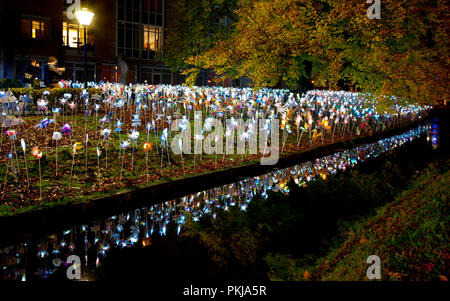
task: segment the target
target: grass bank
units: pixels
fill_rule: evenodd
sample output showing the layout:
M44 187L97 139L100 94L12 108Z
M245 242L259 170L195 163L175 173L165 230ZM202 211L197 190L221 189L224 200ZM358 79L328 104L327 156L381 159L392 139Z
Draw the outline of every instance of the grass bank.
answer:
M346 238L344 242L332 251L312 270L311 278L318 280L367 280L366 271L369 266L366 262L367 257L373 254L381 258L382 280L411 280L415 281L448 280L450 259L449 244L450 222L448 201L449 195L450 171L442 172L438 169L434 168L416 179L409 188L396 197L395 201L378 209L374 215L368 218L357 221L345 234ZM310 273L305 271L299 273L304 279Z

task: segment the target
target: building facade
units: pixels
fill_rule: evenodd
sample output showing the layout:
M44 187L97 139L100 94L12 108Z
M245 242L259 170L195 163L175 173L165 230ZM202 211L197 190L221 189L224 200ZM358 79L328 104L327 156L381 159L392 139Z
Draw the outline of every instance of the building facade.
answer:
M145 82L152 84L178 84L179 76L171 72L159 59L162 53L167 15L167 0L47 0L43 1L29 0L0 0L0 78L21 79L24 67L30 59L36 59L40 66L40 79L44 79L44 67L50 56L58 57L59 65L66 67L65 79L83 82L87 76L87 81L100 81L119 82L121 73L120 61L125 61L128 71L126 79L128 83ZM84 28L80 26L74 12L85 7L96 14L87 29L87 35L84 37ZM87 48L87 74L85 70L83 52L85 44Z

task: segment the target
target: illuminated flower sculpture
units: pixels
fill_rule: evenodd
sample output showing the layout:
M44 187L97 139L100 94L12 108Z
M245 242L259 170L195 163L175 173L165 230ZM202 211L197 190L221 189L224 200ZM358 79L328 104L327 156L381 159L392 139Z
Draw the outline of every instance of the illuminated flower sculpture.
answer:
M4 133L6 133L6 135L12 139L15 139L18 134L19 133L15 130L8 130Z
M31 153L33 157L37 159L41 159L43 154L42 153L38 146L34 146L36 147L33 147Z
M61 133L59 132L54 132L52 138L53 140L57 141L61 139L62 137Z
M144 143L143 148L144 151L147 152L152 150L153 149L153 145L150 143Z
M41 122L36 125L35 124L35 128L40 129L47 129L50 124L55 122L55 120L53 119L44 118Z
M71 126L67 123L63 125L61 129L62 134L66 135L70 135L71 131Z

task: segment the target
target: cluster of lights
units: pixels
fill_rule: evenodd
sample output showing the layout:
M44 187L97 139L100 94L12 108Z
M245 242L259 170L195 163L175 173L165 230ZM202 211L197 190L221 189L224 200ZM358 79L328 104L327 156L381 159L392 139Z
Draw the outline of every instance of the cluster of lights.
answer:
M378 156L396 148L419 137L430 130L430 125L424 125L397 136L390 137L371 144L367 144L294 166L237 182L197 193L175 200L114 216L102 221L98 221L90 225L80 225L57 235L53 235L43 238L37 246L38 251L36 255L42 264L39 272L42 278L47 278L56 271L61 260L72 254L84 255L84 265L94 268L98 268L109 250L113 248L126 248L135 246L139 244L145 247L151 246L151 238L156 235L163 237L167 235L169 226L176 228L176 233L180 234L188 216L194 221L198 221L206 214L211 214L215 219L215 209L220 208L227 211L230 207L237 207L244 211L255 196L267 198L269 191L276 191L289 194L288 184L292 179L297 185L304 186L318 178L326 179L328 175L336 174L339 170L345 170L353 167L359 163ZM22 279L26 278L23 260L27 253L27 243L22 243L11 247L0 250L0 257L3 262L14 262L2 267L3 278L10 279ZM88 253L93 250L96 255L93 259ZM88 232L94 232L93 238L88 236Z
M336 136L344 136L365 133L372 133L399 126L420 119L430 107L407 104L401 106L394 98L391 112L379 112L378 103L370 100L370 95L339 91L309 91L304 95L295 94L286 90L264 89L259 90L234 88L210 87L192 87L163 85L153 86L145 84L127 85L100 82L91 84L99 93L90 97L86 90L82 90L78 98L66 93L56 102L54 108L49 108L49 91L43 91L41 99L36 99L37 109L43 119L35 126L36 130L44 130L44 134L59 140L62 134L71 135L72 126L68 121L68 115L73 115L84 111L85 115L95 114L95 118L90 118L91 126L107 141L113 134L118 136L119 143L114 145L119 149L119 154L131 146L133 151L141 149L145 151L161 149L162 155L171 143L170 124L178 118L186 121L180 130L185 130L196 111L201 110L205 117L204 128L200 134L194 135L194 140L200 143L211 128L213 117L221 120L223 125L226 120L246 119L251 121L250 126L257 124L258 119L279 119L282 132L283 152L288 136L296 136L297 147L301 144L310 145L320 137L323 143L326 136L334 140ZM17 99L9 92L0 92L0 103L3 104L2 114L7 115L9 103L30 102L30 97L24 94ZM255 133L255 128L250 128L241 133L239 139L246 141ZM78 87L78 83L63 80L60 87ZM51 132L51 124L64 123L59 131ZM145 133L148 140L138 144L137 138ZM149 145L149 136L155 137L156 146ZM127 135L121 135L125 127L132 128ZM9 135L14 150L14 140L18 134ZM131 112L131 120L125 120L125 112ZM14 151L9 154L17 159L18 154ZM267 125L267 136L271 129ZM29 137L22 137L27 143ZM20 110L14 114L24 114ZM87 136L84 143L88 143ZM100 156L103 151L99 149Z

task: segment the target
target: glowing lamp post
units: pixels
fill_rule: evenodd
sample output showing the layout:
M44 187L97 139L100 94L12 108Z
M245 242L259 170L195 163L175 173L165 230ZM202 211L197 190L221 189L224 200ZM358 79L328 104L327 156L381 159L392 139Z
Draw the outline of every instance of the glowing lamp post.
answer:
M89 26L91 22L94 15L95 14L89 11L85 8L83 8L83 9L76 12L75 14L79 22L79 24L84 26L84 53L83 58L84 56L85 82L85 87L87 90L87 37L87 26Z

